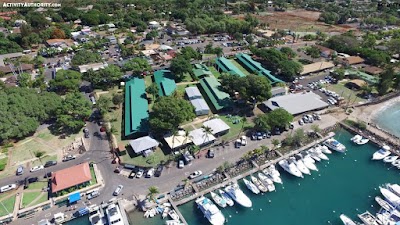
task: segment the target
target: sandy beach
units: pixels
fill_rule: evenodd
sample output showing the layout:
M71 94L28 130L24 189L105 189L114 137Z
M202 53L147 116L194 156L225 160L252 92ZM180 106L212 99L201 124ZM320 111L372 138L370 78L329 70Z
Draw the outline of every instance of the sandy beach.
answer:
M382 111L394 104L396 103L400 103L400 97L396 97L394 98L384 102L372 105L358 107L354 109L353 113L349 116L350 119L357 120L361 120L367 123L368 123L372 122L373 118Z

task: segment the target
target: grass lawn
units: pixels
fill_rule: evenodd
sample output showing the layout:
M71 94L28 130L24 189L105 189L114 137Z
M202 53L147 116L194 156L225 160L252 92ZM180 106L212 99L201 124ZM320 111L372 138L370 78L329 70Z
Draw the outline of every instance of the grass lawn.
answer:
M48 184L46 180L42 180L44 181L40 181L29 184L29 188L28 186L27 190L41 190L46 187L47 187Z
M215 56L213 57L216 57L216 54L203 54L203 58Z
M361 102L365 101L365 100L357 96L358 92L356 91L354 91L346 87L345 87L343 83L337 83L339 84L329 85L327 88L328 90L335 91L338 95L343 97L347 103L348 100L349 102L349 96L350 98L350 103L357 102Z
M182 81L180 82L192 82L193 80L193 79L189 73L184 73L184 77Z
M166 161L168 158L168 156L164 155L163 151L159 148L156 149L156 150L151 156L145 157L141 155L137 156L132 158L128 151L132 151L128 148L126 154L121 156L122 162L139 166L149 167L150 166L155 166L161 162L159 161Z
M246 75L248 75L251 73L249 72L239 64L236 60L232 59L229 61L231 61L233 65L234 65Z
M48 200L48 194L46 193L42 193L40 197L37 199L36 200L34 204L36 205L44 202Z
M226 117L228 116L222 115L217 118L219 118L225 122L228 126L230 126L230 132L222 136L222 139L225 140L231 140L237 138L241 130L242 126L241 117L237 116L236 118L240 120L240 122L235 124L233 123L233 119ZM248 128L249 128L253 127L254 123L253 125L252 121L247 120L244 125L244 131Z
M145 82L145 86L148 87L153 83L152 78L152 76L145 76L145 80L144 78Z
M92 178L90 182L92 186L93 185L97 183L97 180L94 169L91 165L90 170Z
M4 216L9 214L10 212L12 215L14 208L15 200L16 196L14 195L12 195L12 196L6 199L1 201L2 205L2 207L0 207L0 216Z
M25 192L24 194L23 192L22 207L26 207L27 206L35 200L41 193L42 192Z
M209 66L211 67L208 67L211 72L215 77L216 78L218 79L221 75L216 69L214 66Z
M3 171L4 170L6 166L8 161L8 157L4 157L6 158L1 158L0 161L0 170Z

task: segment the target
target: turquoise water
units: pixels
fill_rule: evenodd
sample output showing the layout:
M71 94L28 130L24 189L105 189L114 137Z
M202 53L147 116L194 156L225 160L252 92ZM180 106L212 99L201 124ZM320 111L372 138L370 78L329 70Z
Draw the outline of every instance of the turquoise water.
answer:
M70 221L64 224L67 225L90 225L89 217L88 215L86 216L80 217Z
M374 121L379 127L389 132L398 137L400 137L400 128L399 123L400 119L400 103L396 103L392 105L391 105L375 116ZM398 122L396 124L395 120L396 121Z

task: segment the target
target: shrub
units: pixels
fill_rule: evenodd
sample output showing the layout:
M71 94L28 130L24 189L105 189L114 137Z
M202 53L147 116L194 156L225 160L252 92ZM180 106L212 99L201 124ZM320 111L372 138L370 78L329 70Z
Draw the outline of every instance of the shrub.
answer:
M8 158L9 157L5 157L5 158L0 159L0 171L3 171L5 168L7 164Z

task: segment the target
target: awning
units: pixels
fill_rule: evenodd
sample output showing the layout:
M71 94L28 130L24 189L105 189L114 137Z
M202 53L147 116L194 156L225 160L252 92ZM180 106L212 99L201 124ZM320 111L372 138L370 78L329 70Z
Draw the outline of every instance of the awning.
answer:
M78 193L72 194L70 195L68 199L69 199L69 202L70 204L78 201L81 200L81 196L79 191Z

